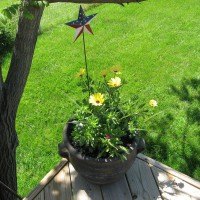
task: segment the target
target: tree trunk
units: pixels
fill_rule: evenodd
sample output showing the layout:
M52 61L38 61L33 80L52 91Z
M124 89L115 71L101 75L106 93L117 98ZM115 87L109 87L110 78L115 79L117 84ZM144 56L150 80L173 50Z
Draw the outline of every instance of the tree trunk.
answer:
M18 144L17 136L15 130L15 118L14 113L10 115L9 114L8 108L7 105L5 110L1 110L0 121L0 172L1 170L0 176L0 180L10 188L15 191L17 191L17 187L16 168L16 148ZM12 200L17 198L7 191L1 185L0 188L0 200Z
M12 58L8 74L4 83L2 76L1 69L0 70L0 181L5 184L17 193L17 187L16 164L16 148L18 145L18 141L15 127L15 123L16 115L19 103L23 93L30 69L31 65L38 33L39 26L41 18L43 11L44 7L39 7L29 6L28 10L33 14L34 18L33 20L29 20L23 17L22 12L19 19L18 28L18 34L17 32ZM7 191L0 185L0 200L13 200L18 199L14 195ZM25 2L29 0L24 0Z

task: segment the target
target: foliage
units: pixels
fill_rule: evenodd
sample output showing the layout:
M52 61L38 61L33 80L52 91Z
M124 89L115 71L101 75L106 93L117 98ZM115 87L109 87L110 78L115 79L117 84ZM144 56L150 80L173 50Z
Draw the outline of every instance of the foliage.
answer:
M33 16L31 12L28 12L30 11L26 8L29 6L44 7L50 6L49 5L48 1L42 1L44 0L38 1L33 1L35 0L29 2L25 2L27 3L22 7L20 8L23 9L23 16L28 19L31 20L33 19Z
M143 121L147 115L148 109L144 102L140 103L139 99L135 97L132 97L127 101L122 100L120 93L121 87L125 84L125 80L122 81L118 74L121 72L117 69L120 67L114 67L113 70L115 76L109 80L107 80L107 74L105 69L102 73L102 80L93 80L87 76L87 80L84 80L84 68L77 74L81 80L82 91L88 93L89 91L89 97L84 98L83 102L77 101L78 107L74 112L73 115L74 120L72 122L75 126L72 135L74 145L79 148L86 154L99 158L104 157L119 157L122 159L126 159L126 155L129 151L130 145L133 141L137 141L141 130L139 123L142 119ZM152 107L158 106L156 100L151 100L149 104ZM86 69L87 74L88 76L87 67Z
M12 4L12 5L7 7L2 10L2 14L4 17L5 19L5 17L11 20L13 16L17 13L19 9L21 4ZM5 21L4 19L3 23Z
M13 20L12 23L10 20L8 23L7 17L4 15L0 13L0 56L1 58L5 56L12 48L14 43L14 39L16 27L16 24Z
M7 22L6 18L10 20L17 14L19 10L23 11L23 16L28 19L30 20L34 18L33 17L32 13L26 8L31 5L31 6L44 7L50 6L49 5L48 1L42 1L44 0L38 1L33 0L31 1L27 1L23 6L21 1L18 3L13 4L9 6L8 6L2 10L2 13L0 13L0 22L4 24L8 23Z
M14 39L16 31L16 21L12 20L13 16L17 15L18 9L18 5L20 5L16 3L9 6L8 6L1 11L0 16L0 54L1 60L12 48L14 43Z
M3 28L0 28L1 29L0 32L0 55L1 59L4 55L5 56L6 53L10 51L13 45L13 41L14 41L11 33Z
M13 46L14 42L14 36L15 38L17 20L14 20L13 18L18 16L19 14L19 10L23 10L23 15L28 19L33 19L33 15L28 11L27 6L30 5L42 7L40 6L46 6L46 7L50 4L46 1L35 1L27 2L23 7L21 3L22 2L16 1L12 4L3 8L0 14L0 54L1 58L5 56L6 53L10 51Z

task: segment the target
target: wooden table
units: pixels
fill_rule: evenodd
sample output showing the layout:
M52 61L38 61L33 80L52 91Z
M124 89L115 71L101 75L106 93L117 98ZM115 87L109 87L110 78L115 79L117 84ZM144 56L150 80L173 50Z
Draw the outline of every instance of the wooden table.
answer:
M200 182L197 181L185 175L142 154L138 154L137 158L130 169L122 179L115 183L102 186L94 185L86 181L75 171L73 167L68 161L63 159L54 169L50 171L38 185L24 200L134 200L132 199L141 200L153 200L157 199L162 200L162 199L171 200L200 200Z

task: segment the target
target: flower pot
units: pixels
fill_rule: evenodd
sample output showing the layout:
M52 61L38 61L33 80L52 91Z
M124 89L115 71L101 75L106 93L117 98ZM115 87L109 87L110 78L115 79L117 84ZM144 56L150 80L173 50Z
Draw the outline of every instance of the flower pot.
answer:
M70 135L73 129L73 125L72 124L68 122L65 127L64 130L64 141L58 145L59 147L59 154L63 157L68 159L71 163L77 172L83 177L90 182L94 184L100 184L100 185L112 183L116 181L122 177L132 165L136 157L137 153L141 152L144 148L145 145L144 140L139 140L139 142L134 141L131 146L130 149L130 153L126 155L127 159L126 160L122 160L119 158L109 158L105 159L101 158L99 159L86 156L81 153L71 145L69 138Z

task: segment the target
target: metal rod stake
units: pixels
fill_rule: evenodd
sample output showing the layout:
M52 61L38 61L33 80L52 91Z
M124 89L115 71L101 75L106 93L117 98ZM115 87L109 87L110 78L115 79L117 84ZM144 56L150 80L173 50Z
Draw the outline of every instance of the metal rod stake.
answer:
M90 84L88 71L87 60L86 51L85 42L84 31L83 33L83 38L84 52L85 59L86 73L87 79L87 83L89 95L90 98Z

